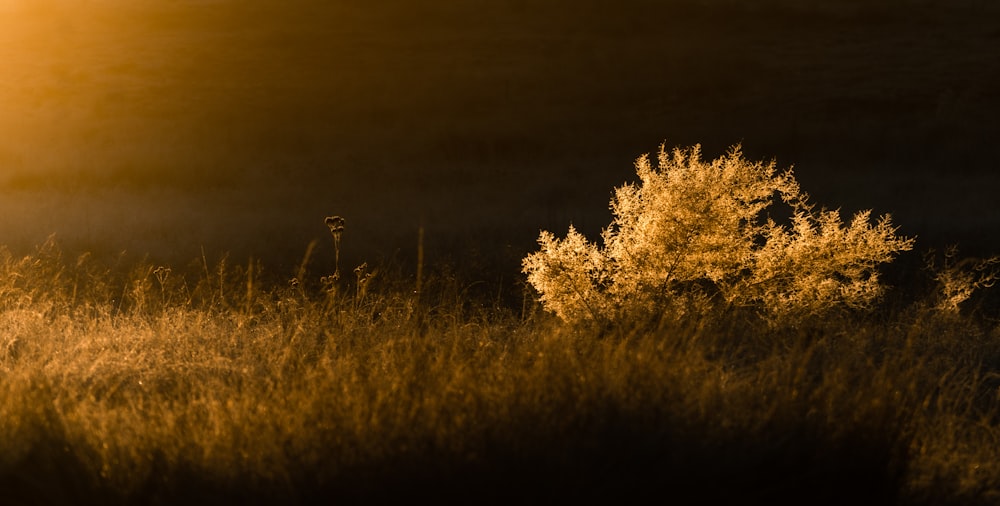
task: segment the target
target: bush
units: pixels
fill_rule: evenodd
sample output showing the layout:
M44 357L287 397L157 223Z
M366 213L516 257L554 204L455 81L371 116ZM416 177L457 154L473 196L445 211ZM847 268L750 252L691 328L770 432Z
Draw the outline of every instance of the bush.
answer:
M795 321L845 308L868 309L884 290L876 267L913 247L913 239L897 236L888 214L870 225L871 211L858 212L846 226L837 210L814 209L789 170L778 173L774 163L748 162L737 145L719 159L704 163L699 146L669 152L661 144L656 168L646 154L635 162L640 183L618 187L611 202L614 219L602 235L603 247L590 242L571 226L565 240L543 230L539 238L540 250L523 259L523 271L539 294L543 307L569 322L609 322L648 317L680 317L692 311L746 307L774 322ZM775 222L772 211L778 202L787 207L785 223Z

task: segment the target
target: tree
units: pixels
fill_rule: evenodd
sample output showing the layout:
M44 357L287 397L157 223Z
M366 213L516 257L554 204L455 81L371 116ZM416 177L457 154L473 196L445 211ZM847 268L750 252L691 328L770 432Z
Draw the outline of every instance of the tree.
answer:
M655 168L646 154L635 162L639 183L617 187L611 202L613 221L602 233L602 246L590 242L572 227L563 240L544 230L539 237L540 250L523 259L523 271L539 294L543 307L569 322L610 322L652 316L680 317L688 313L713 308L750 307L773 321L820 316L835 308L867 309L884 291L876 268L914 245L912 239L897 236L888 214L870 224L871 211L858 212L845 227L837 210L815 210L789 170L779 173L773 163L746 161L738 144L723 156L710 162L702 161L700 146L669 151L661 144ZM786 208L787 223L777 223L770 213L779 202Z

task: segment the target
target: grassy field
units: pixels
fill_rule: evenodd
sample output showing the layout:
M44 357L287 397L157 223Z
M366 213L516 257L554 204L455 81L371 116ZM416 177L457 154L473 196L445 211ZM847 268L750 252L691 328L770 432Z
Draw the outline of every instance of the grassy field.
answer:
M1000 465L995 458L1000 432L1000 339L993 315L977 300L960 315L932 310L932 293L891 297L876 314L825 319L796 327L774 328L744 314L720 318L712 314L601 331L564 326L539 310L528 293L520 306L436 268L428 269L417 298L414 279L383 265L362 291L349 271L336 285L318 283L334 266L306 268L299 284L277 283L261 265L200 260L185 268L139 263L110 267L47 243L26 258L0 252L0 486L6 504L357 504L426 500L442 503L629 503L642 499L689 504L867 504L902 505L995 504L1000 497Z
M8 246L25 253L55 231L66 245L113 256L124 250L181 263L205 250L284 264L325 231L314 217L340 213L351 225L357 259L413 253L421 215L427 230L428 256L466 258L457 248L515 252L492 264L497 271L511 271L533 245L538 229L564 229L569 222L594 235L608 220L609 189L633 177L632 160L665 141L670 145L702 144L710 157L741 141L750 159L775 157L781 166L794 166L805 188L825 205L893 213L906 232L929 244L957 241L987 252L998 250L994 141L1000 133L1000 67L993 50L997 41L993 3L964 0L942 6L911 0L864 5L846 0L812 2L762 1L750 6L722 0L595 2L454 1L361 3L348 0L272 2L6 0L0 10L0 59L5 63L0 98L0 229Z
M987 505L1000 502L1000 300L985 290L955 314L935 310L934 272L924 270L923 252L957 241L964 255L1000 253L995 140L1000 132L1000 39L994 2L792 0L553 1L308 1L0 0L0 384L0 502L7 504L177 504L568 503L640 502L775 504ZM609 222L611 188L636 178L631 162L665 140L668 146L703 143L708 159L741 141L747 157L792 165L804 190L826 206L891 212L903 235L917 237L917 247L886 270L892 289L876 312L774 328L747 314L629 323L602 330L566 326L541 310L519 267L541 230L564 230L571 223L592 238ZM320 281L335 271L335 253L322 219L333 213L347 218L336 284ZM362 291L352 269L365 263L374 276ZM425 262L417 283L418 230L423 226Z

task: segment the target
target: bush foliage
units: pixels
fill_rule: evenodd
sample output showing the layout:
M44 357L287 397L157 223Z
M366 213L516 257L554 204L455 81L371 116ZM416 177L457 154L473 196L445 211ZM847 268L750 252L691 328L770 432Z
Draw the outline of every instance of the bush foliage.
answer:
M661 144L655 167L647 154L635 161L639 182L618 187L611 202L614 219L602 234L603 246L590 242L572 226L563 240L544 230L539 237L540 250L523 259L523 269L545 308L568 322L610 322L652 317L678 317L690 312L711 309L749 308L773 322L794 321L844 308L868 309L884 291L877 268L913 246L913 239L900 237L887 214L871 225L871 211L859 212L845 225L838 210L816 209L794 179L791 169L779 173L774 163L746 161L739 146L711 162L702 161L700 146L668 150Z

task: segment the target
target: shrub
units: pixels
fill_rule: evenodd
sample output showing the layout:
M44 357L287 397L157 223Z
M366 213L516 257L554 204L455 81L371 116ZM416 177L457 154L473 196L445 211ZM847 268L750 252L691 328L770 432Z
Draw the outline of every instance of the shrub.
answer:
M936 283L936 288L931 308L940 315L958 315L962 305L972 297L973 293L980 289L993 287L1000 278L1000 256L993 256L986 258L966 258L958 259L958 246L951 246L943 253L943 260L939 266L932 250L925 255L926 269L931 272Z
M703 162L699 145L667 151L661 144L656 168L645 154L635 162L640 184L626 184L617 188L611 202L614 219L602 235L603 247L590 242L571 226L564 240L542 230L539 239L540 250L523 259L523 271L539 294L543 307L569 322L609 322L638 317L677 317L707 309L746 307L775 322L822 315L839 308L867 309L884 292L876 267L913 246L913 239L898 236L887 214L872 225L870 211L860 212L845 226L838 211L813 208L790 171L778 172L774 163L746 161L738 145L717 160ZM780 201L790 218L784 223L776 222L771 211Z

